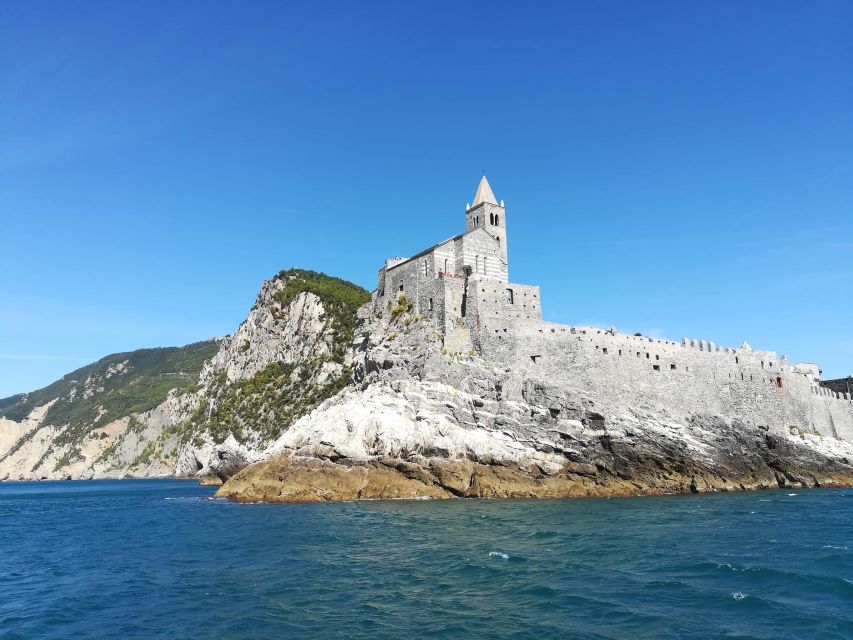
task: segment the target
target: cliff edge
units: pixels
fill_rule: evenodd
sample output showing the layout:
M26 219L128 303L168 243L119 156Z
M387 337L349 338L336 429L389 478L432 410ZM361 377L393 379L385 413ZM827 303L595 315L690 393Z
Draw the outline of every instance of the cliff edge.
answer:
M297 421L259 455L260 461L235 474L220 488L218 495L241 501L292 501L432 497L547 497L625 495L740 490L791 486L835 486L853 484L853 444L793 426L777 428L727 415L681 414L664 406L603 406L570 383L538 378L531 372L502 367L481 358L473 349L450 352L430 321L414 312L412 303L401 295L386 306L363 306L359 311L352 349L353 382Z

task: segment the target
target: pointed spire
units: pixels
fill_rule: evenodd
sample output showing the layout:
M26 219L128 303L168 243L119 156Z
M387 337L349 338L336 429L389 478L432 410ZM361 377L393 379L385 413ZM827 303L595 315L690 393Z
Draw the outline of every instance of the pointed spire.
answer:
M485 202L496 205L498 204L485 175L483 175L477 189L472 206L473 207Z

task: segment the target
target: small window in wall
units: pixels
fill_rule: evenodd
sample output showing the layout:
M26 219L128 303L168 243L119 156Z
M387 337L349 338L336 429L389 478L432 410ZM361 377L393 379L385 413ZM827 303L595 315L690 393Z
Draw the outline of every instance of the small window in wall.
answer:
M622 354L622 350L620 350L622 349L618 350L618 355L621 356Z
M650 355L647 351L646 354L645 353L647 359L650 359Z
M423 275L426 276L427 276L428 272L428 266L426 258L424 261L423 259Z
M447 273L448 263L448 261L445 257L444 262L444 272Z
M602 350L603 355L608 353L608 350L605 346Z
M401 283L398 288L399 293L404 291L404 285L405 284Z
M429 298L428 305L429 311L433 311L433 299L431 298Z
M495 226L499 226L499 215L497 214L495 214L494 221Z
M652 365L654 371L660 371L660 366L658 365Z
M530 357L533 363L538 364L539 364L541 359L541 355L531 355Z
M670 364L670 368L671 370L675 370L676 369L676 365L674 364Z
M507 301L511 304L514 304L514 297L513 290L509 288L507 288L505 292Z
M739 360L738 356L735 356L736 365L737 364L739 364Z
M777 388L782 389L783 387L783 381L781 377L777 377L776 380L776 384Z
M658 360L660 359L658 354L657 356L656 354L655 359Z
M490 213L490 224L493 225L494 225L494 215Z

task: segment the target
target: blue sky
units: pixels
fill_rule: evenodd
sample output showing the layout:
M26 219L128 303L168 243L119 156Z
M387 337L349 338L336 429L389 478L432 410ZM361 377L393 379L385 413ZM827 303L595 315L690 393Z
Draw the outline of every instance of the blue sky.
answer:
M261 282L282 268L297 266L325 271L372 289L383 257L413 253L459 231L483 168L497 196L506 200L511 279L541 285L545 318L573 324L590 323L678 339L685 336L776 350L793 360L819 361L827 378L853 374L853 2L835 2L355 3L213 2L4 2L0 17L0 396L41 387L66 372L110 353L148 346L181 344L234 331L251 305Z

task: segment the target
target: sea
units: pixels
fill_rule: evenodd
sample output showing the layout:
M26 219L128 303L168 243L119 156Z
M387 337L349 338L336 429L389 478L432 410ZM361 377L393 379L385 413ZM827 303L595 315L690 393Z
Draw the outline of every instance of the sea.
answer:
M853 489L778 490L749 493L607 499L370 501L311 504L237 504L214 498L214 489L175 479L0 483L0 639L100 638L273 639L305 638L590 639L682 638L853 639Z

